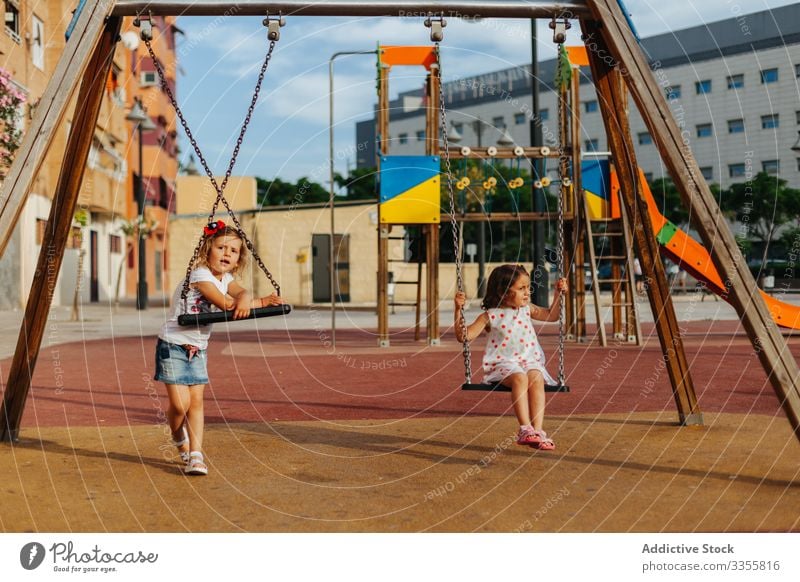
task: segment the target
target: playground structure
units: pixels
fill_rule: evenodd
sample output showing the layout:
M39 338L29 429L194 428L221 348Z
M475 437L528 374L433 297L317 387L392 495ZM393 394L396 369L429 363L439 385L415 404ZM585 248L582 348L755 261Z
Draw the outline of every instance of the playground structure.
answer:
M659 244L636 160L628 122L625 86L633 97L686 207L690 208L727 298L738 314L796 436L800 439L800 372L776 325L691 153L683 145L681 134L622 8L616 0L575 0L568 2L481 3L477 2L327 2L307 5L297 1L261 2L244 0L236 4L239 15L287 14L329 16L394 16L431 13L432 7L444 16L455 13L463 17L578 18L589 49L588 56L623 200L622 206L642 268L650 280L648 295L681 424L696 424L702 421L663 266L658 258ZM67 144L36 271L4 394L0 439L8 441L16 440L50 309L55 277L59 272L92 139L92 133L123 17L149 12L153 14L220 15L228 5L223 3L180 1L87 0L77 18L74 29L5 182L0 203L0 252L4 249L53 138L53 128L60 124L73 91L78 90L77 109ZM428 333L429 341L439 336L435 320ZM435 247L435 229L431 227L429 250ZM428 303L436 301L436 287L431 286ZM428 138L434 151L433 127L429 127ZM385 288L386 278L379 277L379 284Z

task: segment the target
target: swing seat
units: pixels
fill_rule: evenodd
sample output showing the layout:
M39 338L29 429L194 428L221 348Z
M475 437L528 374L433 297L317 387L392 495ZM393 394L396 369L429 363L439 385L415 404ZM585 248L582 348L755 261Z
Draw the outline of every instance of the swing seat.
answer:
M199 325L205 325L214 323L231 322L236 322L248 319L255 319L264 317L281 316L291 313L291 305L278 305L251 309L249 316L245 318L234 319L234 311L222 311L192 314L183 314L178 317L178 324L182 326Z
M469 391L481 391L504 392L511 392L511 388L498 382L499 383L466 383L462 385L462 390ZM545 384L545 392L570 392L570 389L568 385L555 385Z

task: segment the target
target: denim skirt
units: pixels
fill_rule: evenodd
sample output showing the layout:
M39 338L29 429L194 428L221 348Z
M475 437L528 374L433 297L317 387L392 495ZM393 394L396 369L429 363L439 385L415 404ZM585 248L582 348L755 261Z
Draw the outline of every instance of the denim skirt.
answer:
M208 384L206 349L197 351L190 360L189 353L183 346L167 342L159 338L156 347L156 370L154 379L166 384L187 385Z

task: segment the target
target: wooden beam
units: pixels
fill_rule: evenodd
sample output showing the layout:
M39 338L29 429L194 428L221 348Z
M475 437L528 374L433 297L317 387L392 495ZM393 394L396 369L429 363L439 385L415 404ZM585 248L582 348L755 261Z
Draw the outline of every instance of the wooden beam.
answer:
M439 283L439 264L438 260L439 250L439 224L429 224L424 227L426 231L426 253L427 271L426 284L427 288L426 299L426 310L427 320L426 324L427 334L427 341L429 346L440 346L439 313L439 295L438 291Z
M515 159L521 157L532 159L543 159L548 158L557 159L559 154L557 149L544 146L538 147L525 147L521 146L513 147L494 146L477 148L467 147L469 152L465 154L465 146L450 146L448 149L451 159L476 159L480 160L499 159ZM564 148L572 148L571 144L567 144ZM489 153L490 148L493 155Z
M637 162L627 116L626 100L622 88L620 71L598 55L608 54L608 49L602 38L598 38L596 50L588 50L591 69L610 147L620 181L622 195L625 203L621 205L633 229L634 241L644 272L649 278L648 295L681 423L685 425L702 424L702 418L686 358L663 264L660 259L659 248L642 191ZM596 37L600 31L596 21L582 21L582 26L585 37Z
M38 261L6 387L0 412L0 441L17 441L21 421L40 349L65 248L72 229L73 217L105 89L106 82L113 60L113 55L121 24L121 18L114 17L108 20L99 40L93 50L82 80L74 118L42 243Z
M586 0L595 18L604 24L595 36L602 36L611 51L611 55L624 69L624 78L674 183L678 188L683 204L690 209L693 226L698 230L720 276L729 290L728 300L736 310L797 437L800 441L800 369L770 315L759 292L754 279L722 214L689 149L685 144L679 127L672 115L663 89L659 84L615 0ZM594 38L586 38L587 46L591 47Z
M518 213L504 212L487 214L476 212L471 212L464 214L456 214L456 222L524 222L541 220L557 222L558 218L558 213L540 212L522 212ZM442 224L450 221L450 214L442 213L440 219ZM569 221L573 219L573 215L565 213L564 217L565 221Z
M35 110L35 115L28 128L0 192L0 256L2 256L18 221L35 178L39 171L57 130L61 125L68 106L81 78L86 70L91 56L101 36L105 19L114 6L114 2L106 0L89 0L83 9L72 33L57 64L56 68Z
M523 2L512 0L438 0L434 2L419 0L374 0L367 2L360 0L326 0L319 2L310 2L306 0L238 0L230 2L220 2L216 0L117 0L114 15L134 16L149 10L155 15L210 16L230 15L263 17L267 13L276 15L281 13L285 16L376 16L423 17L429 14L440 14L447 18L547 18L558 16L574 18L587 15L586 0L527 0Z

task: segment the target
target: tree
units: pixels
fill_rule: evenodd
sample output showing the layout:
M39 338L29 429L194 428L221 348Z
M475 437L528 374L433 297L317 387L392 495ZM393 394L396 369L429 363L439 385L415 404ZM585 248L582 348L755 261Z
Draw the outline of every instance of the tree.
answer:
M304 204L329 201L329 193L324 187L306 177L302 177L294 184L284 181L279 178L272 180L256 177L257 185L257 198L260 206L275 206Z
M650 189L661 213L677 226L684 229L690 225L691 219L690 211L683 203L677 188L669 177L666 177L657 179L650 183ZM716 184L710 184L709 187L712 193L719 199L720 193L720 187Z
M90 215L85 209L78 209L74 215L74 222L78 227L77 241L79 253L77 266L76 281L74 289L72 310L71 313L71 321L80 321L80 306L79 297L82 286L82 280L83 264L85 256L85 249L83 248L84 228L88 225Z
M760 171L753 180L734 184L721 194L720 205L727 217L740 223L736 237L745 240L749 234L763 242L762 264L767 264L769 245L779 227L795 220L800 211L800 190L787 187L787 181Z
M131 220L123 222L120 227L120 233L124 235L126 245L126 254L120 262L118 269L115 291L115 309L118 309L122 274L125 264L125 258L133 249L128 249L127 242L130 238L138 240L138 234L146 238L158 227L158 221L152 220L146 223L140 215Z
M20 107L25 101L25 96L15 86L11 80L10 74L0 66L0 180L4 180L14 158L15 153L21 144L22 132L18 129L19 123Z
M370 168L357 168L351 171L346 178L339 174L335 174L334 179L335 184L341 188L345 188L347 192L346 197L347 200L365 200L376 199L378 196L376 179L377 175L376 167Z

